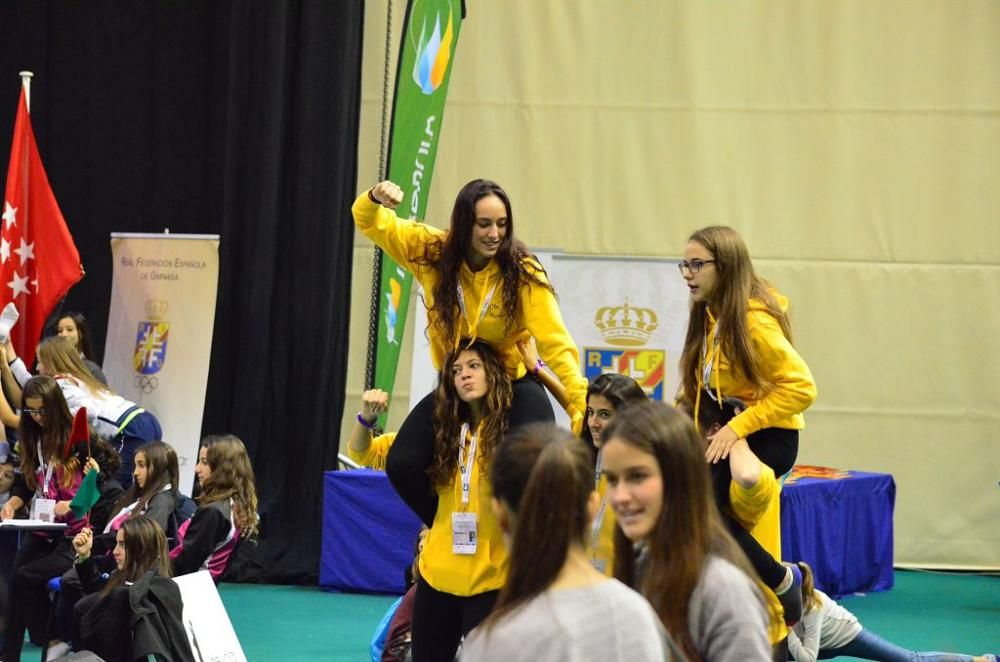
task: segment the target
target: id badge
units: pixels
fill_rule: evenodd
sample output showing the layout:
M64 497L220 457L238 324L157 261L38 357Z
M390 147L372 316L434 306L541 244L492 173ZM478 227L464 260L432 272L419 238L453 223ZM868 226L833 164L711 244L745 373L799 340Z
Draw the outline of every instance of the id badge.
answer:
M32 502L31 513L31 519L38 520L50 523L55 522L55 507L56 501L53 499L40 498L36 497Z
M475 555L477 547L477 514L473 512L453 512L452 517L453 549L453 554L468 555Z

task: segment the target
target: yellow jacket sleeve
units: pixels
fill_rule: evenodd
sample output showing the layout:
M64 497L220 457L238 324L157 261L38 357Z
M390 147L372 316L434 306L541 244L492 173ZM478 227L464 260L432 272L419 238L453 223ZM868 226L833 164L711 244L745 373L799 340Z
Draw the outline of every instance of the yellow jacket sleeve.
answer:
M776 319L765 311L752 310L748 316L751 339L758 357L762 377L773 385L770 391L729 422L729 426L741 438L801 413L813 403L817 396L817 390L808 366L784 335Z
M423 255L424 247L434 241L443 239L446 233L442 230L413 220L399 218L394 211L371 201L366 191L358 197L352 207L352 213L357 228L398 263L416 275L422 265L416 264L415 259Z
M566 408L569 413L578 415L586 410L586 394L588 383L581 373L578 349L565 326L554 294L546 288L528 282L521 287L521 308L527 332L535 339L539 355L559 379L565 390L567 399L572 408ZM544 272L529 263L528 267L542 282L547 282Z
M735 518L748 530L754 528L773 501L780 493L780 487L771 468L761 464L761 476L755 485L747 489L734 480L730 482L729 496Z
M385 471L386 465L386 459L390 448L395 438L396 432L382 434L374 438L366 450L362 452L358 452L354 450L348 444L348 456L354 461L363 466L379 471Z

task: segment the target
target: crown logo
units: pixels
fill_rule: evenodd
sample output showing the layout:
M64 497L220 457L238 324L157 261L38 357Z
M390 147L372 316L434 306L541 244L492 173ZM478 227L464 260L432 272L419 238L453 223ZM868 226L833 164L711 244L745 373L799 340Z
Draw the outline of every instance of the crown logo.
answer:
M166 300L158 299L150 299L145 302L145 311L150 320L159 320L166 316L169 308L169 304Z
M630 306L627 299L622 306L601 307L597 310L594 323L607 343L617 346L632 347L645 345L649 341L651 334L658 326L658 320L654 310L647 308L637 308Z

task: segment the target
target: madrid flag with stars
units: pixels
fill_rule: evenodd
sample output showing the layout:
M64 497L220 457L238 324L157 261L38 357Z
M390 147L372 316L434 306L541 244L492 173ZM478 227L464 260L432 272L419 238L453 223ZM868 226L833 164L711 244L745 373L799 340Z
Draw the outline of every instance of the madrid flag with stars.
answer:
M11 333L11 340L18 355L30 366L45 322L55 306L84 274L79 255L51 189L38 152L27 107L25 90L22 86L15 124L0 230L0 308L13 300L21 316Z

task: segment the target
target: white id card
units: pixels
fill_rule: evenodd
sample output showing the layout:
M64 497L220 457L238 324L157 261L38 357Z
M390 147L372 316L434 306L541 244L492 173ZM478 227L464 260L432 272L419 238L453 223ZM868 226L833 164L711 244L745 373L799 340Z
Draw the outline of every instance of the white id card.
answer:
M452 517L453 547L453 554L470 555L475 555L477 547L477 515L473 512L453 512Z
M32 502L31 513L31 519L38 520L51 523L55 521L55 500L35 497Z

